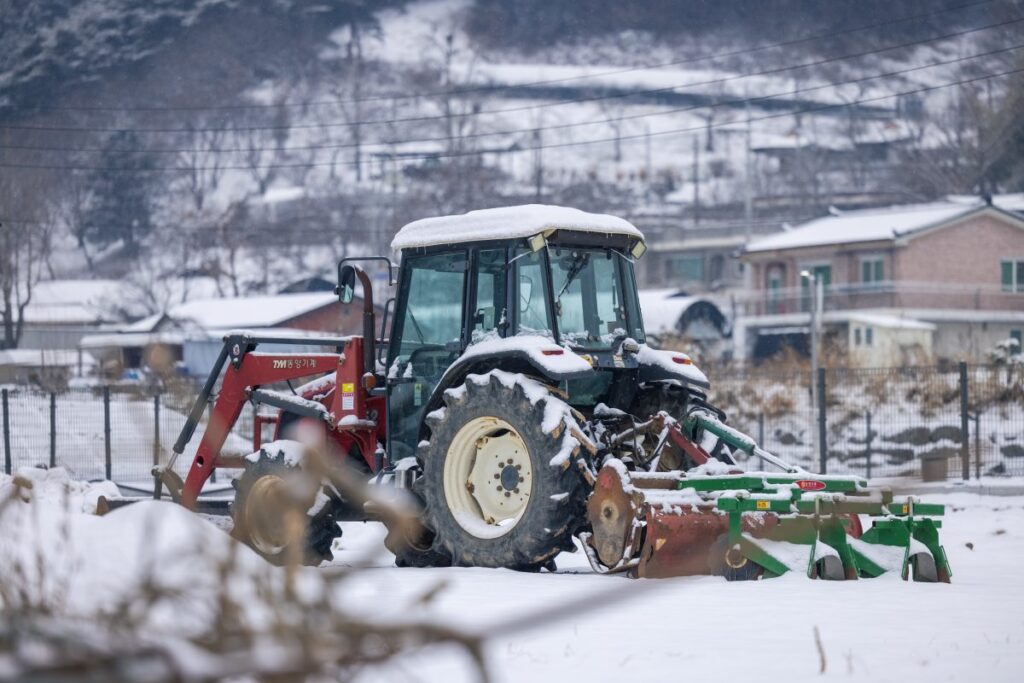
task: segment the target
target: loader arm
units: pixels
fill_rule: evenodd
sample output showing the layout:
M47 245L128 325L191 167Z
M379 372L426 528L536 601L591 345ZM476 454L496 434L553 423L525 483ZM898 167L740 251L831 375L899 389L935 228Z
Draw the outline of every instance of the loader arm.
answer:
M171 458L166 467L155 472L171 490L171 494L186 507L193 508L206 481L217 467L240 467L241 463L238 455L224 456L221 451L245 404L258 398L258 387L310 376L338 372L339 378L350 374L359 378L360 359L354 358L347 365L345 349L354 344L355 338L281 338L233 334L225 337L224 346L191 410L188 418L174 446ZM171 474L174 463L190 441L208 405L218 378L223 370L223 380L207 426L183 486L177 491ZM260 353L253 351L260 344L310 344L335 348L335 353ZM310 413L307 417L317 417L332 424L335 418L328 410L309 407ZM302 412L301 406L288 406L290 412Z

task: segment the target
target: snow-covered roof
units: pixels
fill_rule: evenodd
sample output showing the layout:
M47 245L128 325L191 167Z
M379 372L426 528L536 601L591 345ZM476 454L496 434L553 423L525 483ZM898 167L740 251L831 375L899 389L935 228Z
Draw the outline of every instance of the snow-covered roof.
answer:
M986 204L977 199L971 203L947 201L943 202L851 211L812 220L787 231L780 232L752 241L744 250L749 253L861 242L888 241L931 227L947 223L985 208ZM996 207L1001 208L999 202L993 201Z
M847 319L851 322L878 327L892 329L899 329L929 331L933 331L937 328L934 324L911 318L901 316L871 313L850 313Z
M561 229L606 234L621 234L643 240L643 234L628 221L611 215L589 213L574 208L534 204L470 211L465 214L421 219L408 224L399 231L392 242L392 248L397 250L443 244L503 239L525 238L547 230Z
M700 298L691 296L676 296L678 290L670 289L660 289L658 290L639 290L638 295L645 331L651 334L661 334L675 332L680 319L687 309Z
M105 308L111 302L116 301L124 286L120 281L100 279L91 280L83 279L68 279L44 281L37 283L33 288L31 301L25 310L24 318L27 323L43 324L48 323L95 324L103 321Z
M167 312L172 319L179 321L191 321L205 329L245 328L252 327L272 327L304 314L337 302L337 298L333 293L323 292L310 293L213 299L191 301L175 306Z
M181 332L169 331L171 332L130 332L84 335L79 343L79 348L91 350L104 349L146 347L152 345L182 345L185 335Z
M77 351L63 350L17 349L0 350L0 366L36 367L59 366L63 367L76 366L80 360ZM92 365L92 359L83 359L83 364Z

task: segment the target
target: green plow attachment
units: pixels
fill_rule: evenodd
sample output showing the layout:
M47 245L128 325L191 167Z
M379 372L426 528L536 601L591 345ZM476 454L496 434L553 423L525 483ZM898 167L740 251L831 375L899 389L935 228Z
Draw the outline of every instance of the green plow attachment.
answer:
M818 477L814 475L747 474L686 478L675 483L678 490L692 489L699 493L721 492L713 499L716 510L728 515L728 544L727 563L734 568L749 560L762 568L764 577L778 576L798 568L812 578L841 579L873 578L897 570L904 580L949 582L952 575L945 552L939 541L940 520L933 518L944 514L944 505L921 503L914 498L894 499L889 488L868 492L865 480L854 477ZM775 523L763 525L756 534L744 531L743 517L745 513L775 513ZM872 520L872 526L861 535L859 518L862 514Z
M761 449L752 438L733 429L706 411L692 411L685 419L670 424L667 439L699 465L687 471L649 472L629 470L623 462L610 458L599 471L587 506L592 532L586 534L585 547L592 565L601 572L624 571L643 579L716 573L732 580L775 577L795 571L820 579L847 580L876 577L897 571L903 580L949 583L952 573L938 535L945 506L924 503L913 497L895 498L890 488L871 489L862 477L812 474ZM733 463L716 460L699 445L708 432L731 447L779 468L780 472L744 471ZM865 531L860 520L871 520Z

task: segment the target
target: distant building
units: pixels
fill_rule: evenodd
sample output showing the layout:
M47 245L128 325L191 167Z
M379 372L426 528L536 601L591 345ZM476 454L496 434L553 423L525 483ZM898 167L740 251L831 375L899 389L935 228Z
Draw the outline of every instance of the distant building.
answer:
M201 376L207 373L221 347L223 336L233 330L244 330L257 334L270 334L294 337L301 342L302 336L336 336L362 333L362 300L346 305L340 304L334 292L307 293L197 300L174 306L165 313L151 316L113 332L87 336L81 340L81 347L102 362L108 375L146 366L164 369L176 364L185 374ZM320 350L316 348L299 346L303 350Z
M827 341L860 364L898 365L930 357L942 359L981 359L998 341L1022 335L1024 320L1024 195L1008 195L986 202L977 198L953 197L936 203L844 212L813 220L789 230L752 241L742 255L748 269L748 292L740 299L736 331L737 354L757 361L771 355L786 345L806 352L811 295L808 281L800 273L811 272L824 283L824 326Z
M33 385L53 390L64 387L72 376L79 374L93 364L92 359L77 352L64 350L20 349L0 350L0 384L10 384Z
M124 285L121 281L98 279L69 279L38 282L33 288L31 299L24 312L24 324L22 337L19 346L26 349L77 349L82 337L113 325L120 320L113 310L122 297Z

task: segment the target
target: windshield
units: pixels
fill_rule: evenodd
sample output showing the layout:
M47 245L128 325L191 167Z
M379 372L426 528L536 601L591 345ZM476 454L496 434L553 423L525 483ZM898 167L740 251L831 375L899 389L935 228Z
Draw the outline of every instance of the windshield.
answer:
M554 306L561 341L582 349L608 349L617 340L633 335L628 321L626 297L622 290L624 258L612 250L569 247L551 247L549 253L552 275Z

